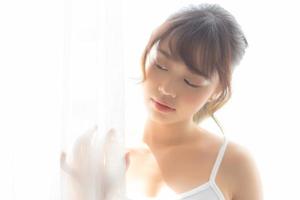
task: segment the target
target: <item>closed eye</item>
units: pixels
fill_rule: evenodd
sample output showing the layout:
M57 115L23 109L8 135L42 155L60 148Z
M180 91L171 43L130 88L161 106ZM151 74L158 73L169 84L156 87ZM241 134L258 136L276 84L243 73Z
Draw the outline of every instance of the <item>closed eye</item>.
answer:
M198 88L201 86L195 85L193 84L188 81L189 80L184 79L185 83L194 88ZM157 67L157 68L161 70L168 71L166 68L164 68L160 65L156 63L153 64Z
M190 86L195 88L199 88L200 86L192 84L188 81L185 79L183 80Z
M165 68L163 68L163 67L156 63L154 63L155 66L160 69L165 71L169 71Z

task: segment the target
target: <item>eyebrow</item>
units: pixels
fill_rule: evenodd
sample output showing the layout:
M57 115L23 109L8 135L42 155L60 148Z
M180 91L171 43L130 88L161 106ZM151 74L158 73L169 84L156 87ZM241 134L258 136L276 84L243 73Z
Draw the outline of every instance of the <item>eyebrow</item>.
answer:
M169 53L164 50L160 48L157 48L158 53L159 52L169 59L173 59L173 58Z
M174 57L172 56L166 51L160 48L157 48L157 51L164 55L165 57L171 60L175 61ZM210 80L210 78L203 73L198 71L192 70L189 69L189 71L193 74L197 76L201 76L208 80Z

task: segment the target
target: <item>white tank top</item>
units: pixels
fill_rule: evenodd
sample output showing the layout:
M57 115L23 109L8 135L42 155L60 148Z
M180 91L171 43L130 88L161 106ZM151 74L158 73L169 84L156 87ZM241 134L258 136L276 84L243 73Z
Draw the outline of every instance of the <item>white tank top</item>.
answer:
M225 197L216 183L215 180L218 170L223 158L228 143L228 139L224 136L224 140L222 145L220 148L212 170L210 176L209 181L186 192L175 194L172 196L164 196L160 198L153 198L137 196L127 196L126 200L166 200L166 198L172 200L225 200Z

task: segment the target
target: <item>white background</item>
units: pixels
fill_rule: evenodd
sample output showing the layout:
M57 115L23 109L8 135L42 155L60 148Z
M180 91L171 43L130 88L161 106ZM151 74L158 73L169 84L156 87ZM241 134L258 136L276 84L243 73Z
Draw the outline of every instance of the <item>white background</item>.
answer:
M62 135L65 124L62 117L64 110L63 105L64 77L64 48L66 44L65 4L69 5L70 1L42 1L38 0L20 1L0 1L0 168L0 199L16 200L31 199L59 199L57 191L59 166L59 152L69 142L67 137ZM300 178L299 139L298 115L300 111L298 89L300 82L298 77L300 64L299 57L300 33L298 20L300 16L296 1L262 1L205 1L218 3L233 14L241 25L249 43L244 58L234 73L233 82L233 95L230 101L217 115L225 130L225 134L232 140L248 148L255 159L263 180L265 199L299 199L298 184ZM135 86L129 77L137 77L140 72L139 60L143 48L153 28L157 25L175 9L189 2L202 2L200 1L169 1L127 1L115 6L123 10L122 24L114 24L121 27L123 40L123 60L118 53L115 57L124 61L126 86L125 91L125 104L126 134L127 138L140 134L145 114L139 86ZM87 26L88 15L92 6L87 6L73 13L74 27L82 28L83 32L74 32L92 44L96 41L97 30L92 28L96 21ZM87 82L92 78L87 74L74 80L73 85L88 86ZM86 105L87 111L98 103L86 101L73 107L84 110ZM93 124L93 120L82 120L76 135ZM86 62L89 55L95 55L95 48L91 45L82 56L81 62ZM215 125L208 120L205 126L219 134ZM89 112L81 111L94 120L95 111ZM70 44L70 51L75 52L76 39ZM90 99L94 98L93 93L85 93ZM73 0L73 8L78 4ZM100 68L101 72L105 72L105 68ZM92 4L97 1L88 1Z

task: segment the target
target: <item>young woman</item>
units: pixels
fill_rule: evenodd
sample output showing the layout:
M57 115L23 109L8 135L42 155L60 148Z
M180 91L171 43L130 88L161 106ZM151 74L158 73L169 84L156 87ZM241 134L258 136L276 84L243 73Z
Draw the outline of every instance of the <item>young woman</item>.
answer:
M175 199L198 200L259 200L263 199L261 179L254 160L246 149L240 145L228 140L225 136L219 137L201 127L201 121L209 116L216 120L213 114L229 100L231 93L231 79L234 68L238 65L244 54L247 45L247 41L240 27L233 16L219 5L202 4L183 8L166 19L152 34L142 55L141 63L143 74L144 101L149 115L145 124L142 141L139 147L129 149L126 155L127 163L126 179L127 195L129 200L154 199L170 200Z
M246 39L240 27L232 15L221 7L214 4L202 4L184 8L173 14L153 32L142 55L141 63L143 75L142 85L144 90L144 101L149 115L145 123L142 140L139 146L128 149L125 155L126 165L125 181L126 189L126 199L131 200L156 199L167 200L263 200L262 184L259 173L253 158L245 148L238 144L228 140L225 136L219 137L200 126L202 121L207 117L211 117L218 123L213 114L229 100L231 93L231 79L234 68L238 65L244 54L247 43ZM66 199L78 200L97 199L102 200L123 199L124 195L120 193L118 183L122 183L123 177L119 177L118 170L111 168L103 162L103 158L119 156L107 153L115 150L113 146L115 131L111 129L107 134L104 147L98 149L95 141L97 128L89 131L78 139L69 157L62 151L61 158L61 167L67 176ZM113 161L113 166L117 165L117 161Z

